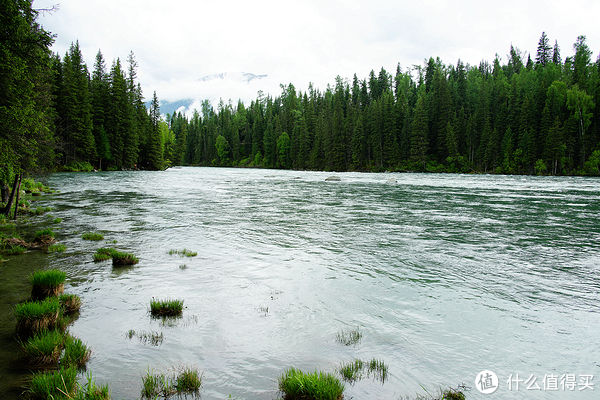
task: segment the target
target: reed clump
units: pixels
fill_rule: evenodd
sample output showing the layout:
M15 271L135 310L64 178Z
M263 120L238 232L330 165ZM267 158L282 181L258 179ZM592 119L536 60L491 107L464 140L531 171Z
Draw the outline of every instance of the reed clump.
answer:
M104 239L104 237L102 234L95 232L94 232L83 233L82 238L84 240L95 241L99 241Z
M21 345L24 352L29 361L34 365L39 367L54 365L58 362L64 342L64 337L62 333L56 330L44 331L35 335L24 342Z
M76 313L80 310L81 304L81 300L79 296L72 294L63 294L59 296L59 300L61 308L62 314L68 316Z
M176 299L163 299L161 300L153 298L150 303L150 309L151 315L156 317L173 316L178 316L182 314L184 301Z
M14 309L14 314L17 321L16 328L18 335L28 337L47 330L51 330L55 328L59 317L60 305L58 298L54 297L50 297L40 301L32 301L17 305Z
M118 251L112 253L112 260L113 266L125 266L138 264L139 260L135 255L128 253L122 252L118 252Z
M66 273L57 269L37 271L33 273L31 277L32 289L31 297L35 300L40 300L49 297L54 297L60 295L64 290L64 282L66 278Z
M289 368L279 379L279 389L284 395L284 400L339 400L343 398L344 386L336 377L331 374L320 371L316 371L312 373L306 373L300 370L293 368Z

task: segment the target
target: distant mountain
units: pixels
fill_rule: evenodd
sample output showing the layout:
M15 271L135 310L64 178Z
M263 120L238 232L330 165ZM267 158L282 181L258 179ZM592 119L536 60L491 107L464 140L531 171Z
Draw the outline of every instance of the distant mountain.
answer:
M184 107L186 110L192 103L194 99L183 99L177 100L172 102L164 100L159 100L160 106L160 113L163 115L170 114L172 115L175 111L181 107ZM152 102L149 101L145 103L147 108L150 108Z
M253 80L263 79L269 76L266 74L257 74L245 72L223 72L219 73L206 75L198 79L202 82L207 82L215 80L229 80L249 83Z

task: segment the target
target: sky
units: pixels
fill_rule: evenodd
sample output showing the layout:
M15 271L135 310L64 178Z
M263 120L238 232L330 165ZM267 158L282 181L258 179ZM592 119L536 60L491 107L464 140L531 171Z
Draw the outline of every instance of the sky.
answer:
M600 0L549 1L505 0L500 2L427 0L357 0L249 1L159 0L33 0L34 8L48 8L58 3L58 11L40 14L39 23L57 36L52 50L63 56L73 41L78 40L90 72L99 49L103 52L108 68L117 57L125 61L130 51L134 52L138 65L138 78L146 98L150 98L155 90L160 100L174 101L191 98L197 106L204 98L216 103L219 99L248 102L256 97L259 90L272 95L281 93L280 84L290 83L303 92L311 81L318 90L334 83L336 76L351 80L354 73L362 80L374 69L376 73L383 67L392 74L399 62L404 71L414 65L421 65L430 57L440 57L445 64L456 64L457 60L477 66L481 60L492 61L497 53L505 61L511 45L534 55L541 32L545 31L553 44L557 39L563 58L573 54L573 44L579 35L585 34L595 60L600 50L600 30L597 22L600 15ZM245 80L243 73L267 76L259 79ZM224 73L223 79L214 77Z

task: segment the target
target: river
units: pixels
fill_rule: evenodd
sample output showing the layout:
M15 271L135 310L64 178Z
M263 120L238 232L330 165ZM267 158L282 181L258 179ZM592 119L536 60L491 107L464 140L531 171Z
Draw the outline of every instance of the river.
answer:
M341 362L375 357L387 363L390 376L384 384L369 378L346 386L345 399L390 399L438 392L440 387L468 385L467 399L489 399L475 388L475 376L482 370L493 370L500 380L495 399L598 399L600 380L600 178L426 174L393 174L337 173L190 167L156 172L57 173L50 176L47 184L60 191L38 202L55 208L51 213L64 221L54 227L59 241L67 246L65 254L26 253L0 265L1 314L0 391L15 399L28 374L16 358L10 305L28 297L27 275L37 268L59 267L68 273L66 291L82 296L82 313L69 331L93 348L88 368L99 383L109 383L113 399L139 399L141 379L149 369L157 372L185 364L203 370L202 399L276 399L278 377L290 366L334 372ZM165 322L151 318L148 311L150 298L184 298L186 308L181 319ZM108 246L136 254L141 262L132 268L113 268L110 262L93 263L94 249ZM364 334L359 344L347 347L335 341L338 331L357 328ZM524 380L533 376L541 389L548 378L547 390L526 389L524 381L510 391L506 380L517 375ZM162 333L163 339L159 346L126 336L128 331ZM550 376L577 379L574 391L564 386L550 391ZM83 241L80 234L91 231L104 233L104 242ZM185 248L199 252L195 258L169 255L168 250ZM593 375L594 390L583 389L584 375ZM340 182L325 182L329 175L340 176Z

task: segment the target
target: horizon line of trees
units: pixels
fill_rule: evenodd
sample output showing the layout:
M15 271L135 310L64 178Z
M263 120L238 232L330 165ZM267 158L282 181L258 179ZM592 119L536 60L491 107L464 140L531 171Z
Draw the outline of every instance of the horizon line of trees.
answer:
M557 41L552 47L546 34L542 32L534 59L511 46L506 64L497 55L492 64L483 61L477 66L464 65L459 59L456 65L444 65L440 59L431 58L423 65L403 72L399 64L393 76L382 68L377 75L373 70L366 79L359 80L355 74L350 83L337 76L334 87L328 86L323 93L310 85L306 92L298 92L292 84L281 85L282 93L275 97L260 95L247 106L239 100L236 106L221 101L215 110L207 100L190 118L179 112L167 116L170 130L174 133L175 144L165 156L176 165L235 166L315 170L471 172L515 174L600 175L600 56L594 63L585 36L579 36L573 46L574 54L563 59Z

